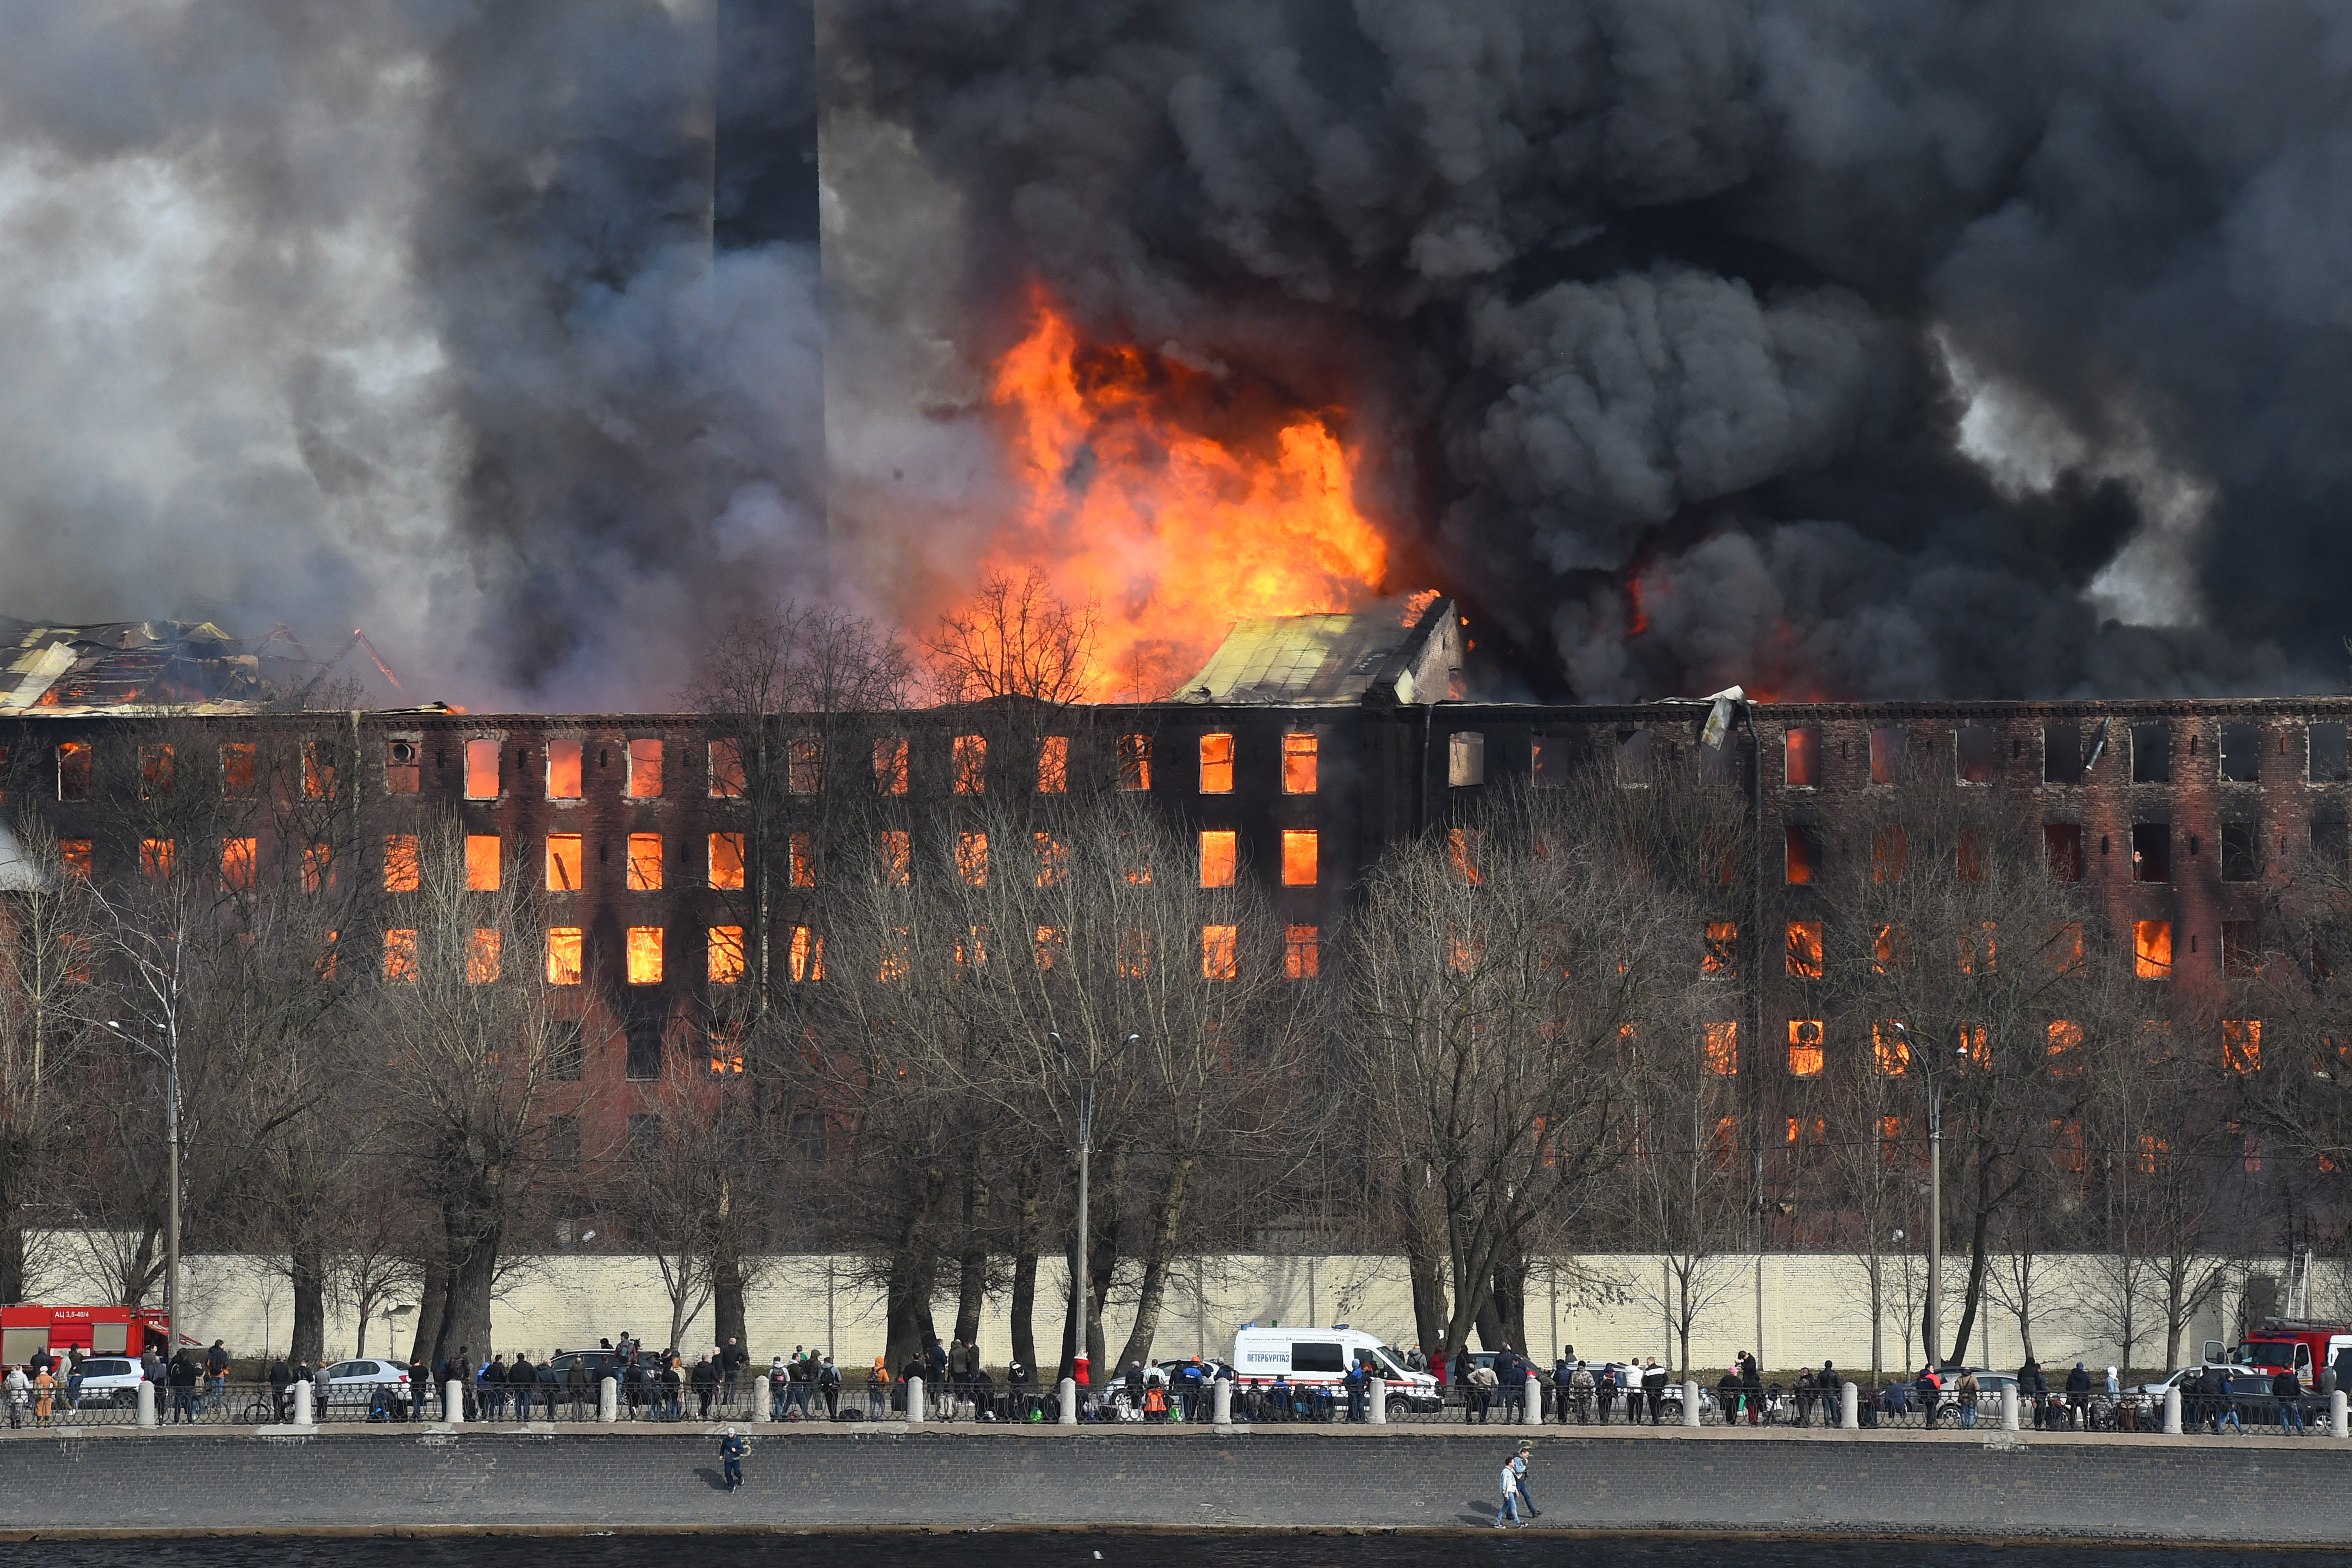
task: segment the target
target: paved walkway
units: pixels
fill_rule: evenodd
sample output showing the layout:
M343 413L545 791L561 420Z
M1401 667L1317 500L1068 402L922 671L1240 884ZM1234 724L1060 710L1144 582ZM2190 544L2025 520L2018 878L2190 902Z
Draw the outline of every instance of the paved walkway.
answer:
M745 1530L1027 1527L1486 1529L1493 1512L1495 1471L1523 1434L1538 1438L1532 1482L1546 1529L2338 1544L2352 1538L2352 1444L2282 1440L1999 1438L1726 1433L1656 1435L1587 1428L1196 1431L759 1430L740 1494L722 1491L715 1442L698 1432L440 1433L359 1427L278 1437L205 1432L20 1438L6 1447L0 1532L16 1538L95 1531L731 1529Z

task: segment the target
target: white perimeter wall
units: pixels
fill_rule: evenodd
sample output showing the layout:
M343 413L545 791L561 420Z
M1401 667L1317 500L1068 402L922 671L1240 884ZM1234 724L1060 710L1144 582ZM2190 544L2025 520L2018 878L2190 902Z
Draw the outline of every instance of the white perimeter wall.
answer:
M1415 1332L1403 1260L1386 1257L1225 1255L1184 1261L1170 1287L1154 1347L1159 1356L1229 1352L1234 1330L1244 1322L1349 1323L1406 1346ZM1857 1374L1871 1367L1872 1337L1864 1260L1845 1255L1772 1255L1710 1259L1692 1343L1693 1364L1710 1373L1757 1344L1760 1295L1762 1363L1772 1370L1832 1359ZM542 1353L635 1331L656 1347L667 1338L671 1307L651 1257L551 1254L510 1258L492 1312L497 1352ZM1531 1352L1547 1359L1567 1345L1591 1358L1671 1357L1667 1326L1658 1300L1666 1268L1655 1257L1611 1255L1568 1259L1532 1277L1526 1317ZM853 1257L782 1256L764 1260L748 1301L750 1348L760 1357L829 1343L842 1364L868 1363L884 1347L883 1298L869 1261ZM206 1342L220 1337L240 1353L283 1349L290 1321L290 1289L268 1258L202 1255L184 1261L184 1329ZM2034 1260L2033 1349L2045 1364L2118 1363L2112 1265L2092 1256L2061 1255ZM1887 1370L1918 1363L1905 1330L1916 1336L1925 1261L1885 1258L1882 1352ZM102 1301L106 1294L79 1237L58 1234L38 1247L37 1299L58 1304ZM2203 1338L2230 1338L2247 1270L2231 1266L2183 1342L2191 1360ZM1035 1333L1041 1358L1055 1359L1067 1278L1059 1258L1040 1260ZM2016 1314L1995 1302L1971 1342L1970 1360L2007 1368L2023 1357ZM982 1331L982 1351L992 1364L1010 1356L1009 1290L991 1293ZM331 1302L327 1340L331 1357L359 1353L359 1330L349 1302ZM2162 1301L2145 1300L2136 1364L2153 1367L2163 1356ZM367 1351L408 1352L408 1319L390 1339L381 1315L368 1326ZM1965 1258L1947 1260L1946 1335L1958 1325ZM2347 1292L2337 1269L2323 1265L2313 1307L2336 1310ZM942 1337L954 1331L953 1268L945 1269L934 1316ZM1128 1334L1133 1301L1114 1292L1108 1333L1115 1355ZM706 1302L688 1323L688 1353L709 1345L713 1317ZM2252 1265L2276 1276L2282 1262Z

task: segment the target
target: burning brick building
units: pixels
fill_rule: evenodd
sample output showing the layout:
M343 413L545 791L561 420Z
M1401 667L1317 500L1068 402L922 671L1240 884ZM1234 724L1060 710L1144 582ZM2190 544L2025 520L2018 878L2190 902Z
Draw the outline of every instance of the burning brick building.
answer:
M1874 792L1907 786L1985 793L2037 830L2051 875L2094 884L2152 998L2192 998L2218 1019L2232 976L2262 949L2273 866L2309 854L2342 869L2352 848L2352 699L1746 705L1717 748L1703 743L1707 705L1566 706L1480 701L1454 695L1463 656L1460 620L1451 601L1423 597L1371 612L1242 622L1200 673L1164 701L1011 714L1002 702L862 716L857 744L815 748L807 717L774 713L743 723L703 714L473 714L443 708L269 711L211 627L191 634L226 677L226 699L178 685L124 688L128 701L47 701L66 679L102 682L113 652L29 636L0 700L0 766L11 817L33 813L100 879L135 874L156 848L120 838L105 795L151 783L167 735L179 788L228 789L258 753L283 753L287 778L338 791L372 821L446 810L486 858L540 868L551 910L550 963L580 986L579 1113L618 1121L663 1078L727 1066L698 1033L711 988L803 976L828 847L824 802L844 793L1037 788L1055 769L1146 793L1188 832L1223 836L1264 880L1313 974L1316 936L1343 919L1358 876L1388 846L1446 826L1488 792L1527 782L1537 788L1587 766L1708 769L1746 795L1759 849L1751 902L1722 940L1741 944L1748 984L1738 1068L1760 1101L1820 1069L1823 1047L1799 961L1775 962L1784 934L1819 930L1824 847ZM782 783L763 853L745 779L765 758ZM2248 1069L2259 1066L2260 1022L2234 1019L2228 1050Z

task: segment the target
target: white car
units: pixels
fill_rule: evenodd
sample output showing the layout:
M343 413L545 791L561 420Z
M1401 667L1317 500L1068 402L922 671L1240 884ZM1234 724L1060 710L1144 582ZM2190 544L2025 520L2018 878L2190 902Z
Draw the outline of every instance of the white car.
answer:
M137 1389L144 1379L140 1362L122 1357L89 1357L80 1363L81 1383L77 1405L85 1407L118 1406L130 1407L137 1404ZM168 1401L168 1391L159 1389L157 1395L159 1409Z
M407 1370L398 1363L377 1358L365 1358L334 1363L325 1369L323 1378L327 1385L326 1399L331 1405L365 1405L372 1401L378 1385L390 1385L392 1398L404 1403L409 1397L409 1379Z

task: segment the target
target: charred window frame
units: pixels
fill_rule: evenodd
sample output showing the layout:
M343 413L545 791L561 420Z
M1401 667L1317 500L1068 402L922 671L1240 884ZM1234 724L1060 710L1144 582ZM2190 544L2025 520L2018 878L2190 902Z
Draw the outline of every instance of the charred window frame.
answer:
M1822 732L1819 724L1790 725L1784 732L1784 786L1789 789L1815 789L1821 785L1822 751Z
M2131 779L2134 784L2170 783L2171 751L2168 727L2160 721L2131 724L2129 731L2131 745Z
M1870 783L1874 785L1896 785L1906 781L1908 769L1908 731L1899 726L1874 727L1870 732Z
M664 1054L662 1014L656 1004L629 1006L623 1018L626 1049L625 1076L631 1081L650 1081L661 1078Z
M2263 731L2261 726L2251 722L2222 723L2218 755L2219 778L2224 783L2260 784Z
M2223 821L2220 830L2221 859L2221 879L2226 882L2251 882L2260 879L2263 870L2259 824L2252 821Z
M2314 784L2342 784L2352 778L2352 744L2347 744L2347 728L2343 722L2311 723L2307 727L2307 782Z
M2139 823L2131 826L2131 869L2133 881L2143 883L2168 883L2171 879L2172 851L2171 845L2171 825L2168 823Z
M383 789L389 795L415 795L421 793L422 732L389 734L383 742Z
M2047 784L2078 785L2083 782L2084 757L2081 726L2074 721L2050 721L2042 727L2042 782Z
M1997 763L1996 731L1986 726L1964 726L1955 731L1955 753L1956 781L1964 785L1990 785L1994 783Z
M1652 783L1655 749L1653 732L1645 729L1626 727L1616 731L1612 755L1617 785L1625 788L1645 788Z
M2081 882L2084 874L2084 831L2079 824L2061 823L2044 823L2043 829L2045 857L2049 876L2054 880L2064 882Z

